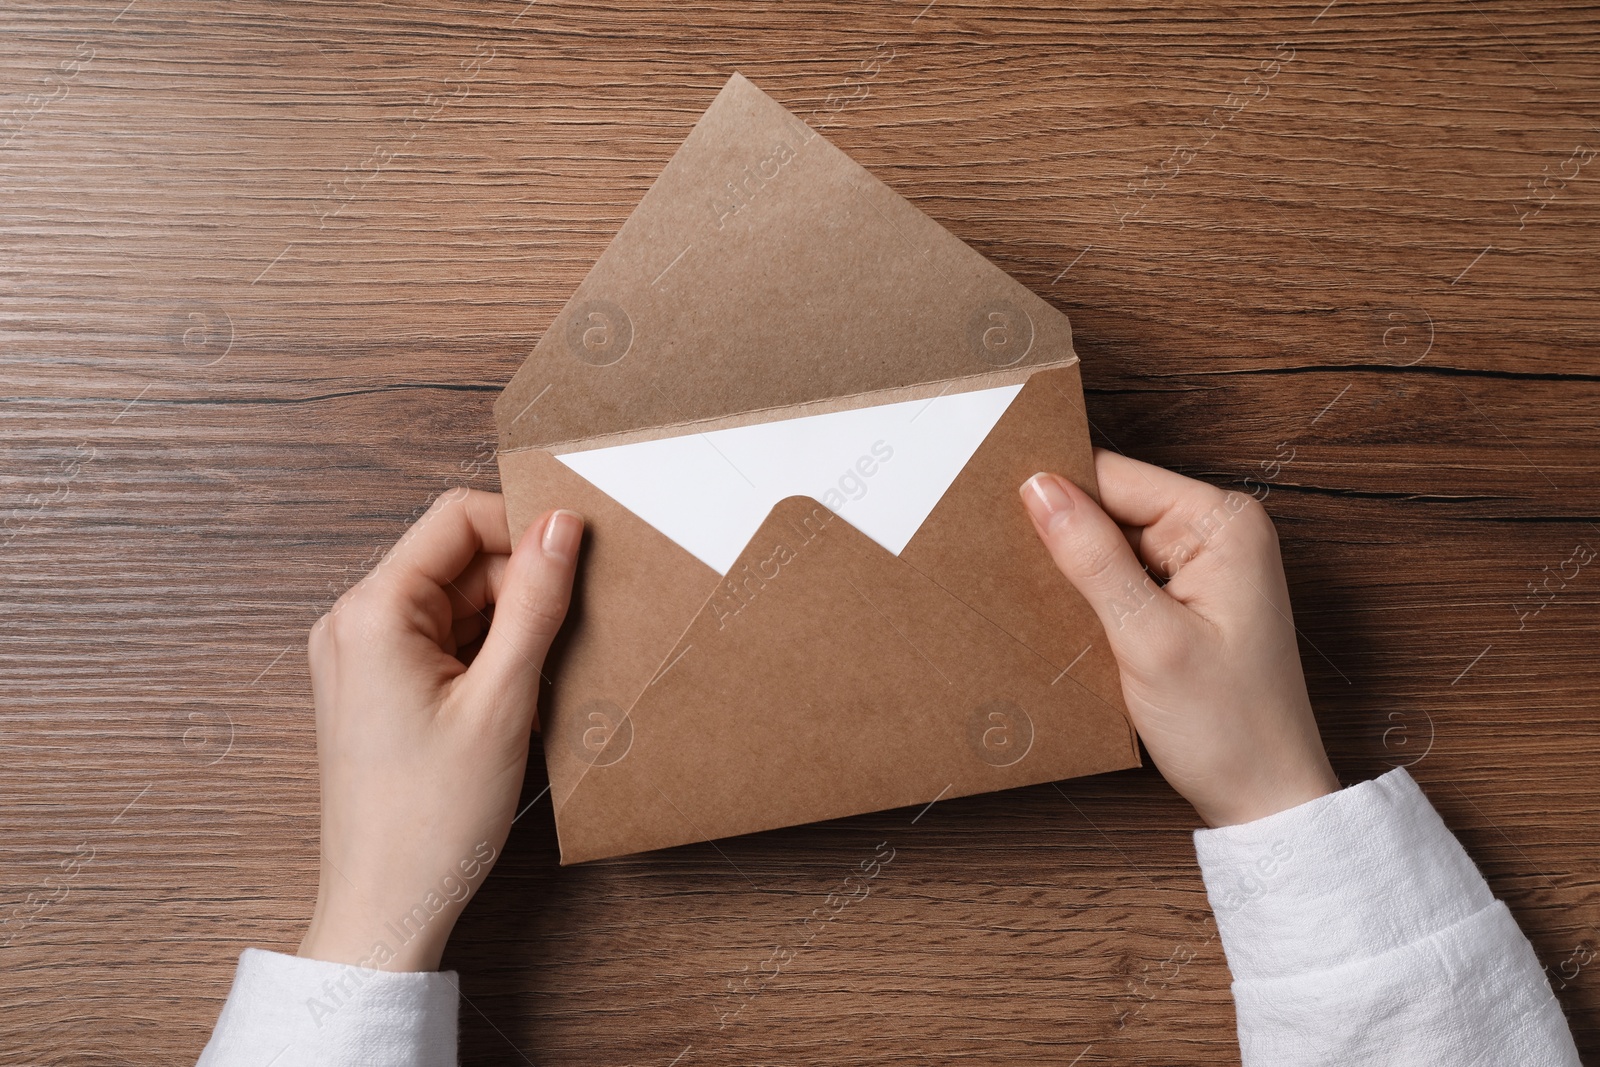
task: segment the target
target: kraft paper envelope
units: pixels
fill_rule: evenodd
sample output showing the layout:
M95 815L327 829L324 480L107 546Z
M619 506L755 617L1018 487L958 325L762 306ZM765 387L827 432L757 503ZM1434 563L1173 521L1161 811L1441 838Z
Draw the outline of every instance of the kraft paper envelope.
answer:
M548 665L541 724L563 864L1136 766L1140 757L1106 638L1092 611L1053 566L1018 500L1017 487L1037 470L1055 471L1096 492L1078 367L1067 319L892 191L738 74L720 92L496 403L502 480L515 535L551 507L575 508L588 522L572 610ZM557 459L563 454L1019 384L1019 391L897 556L811 497L791 496L772 508L724 576Z

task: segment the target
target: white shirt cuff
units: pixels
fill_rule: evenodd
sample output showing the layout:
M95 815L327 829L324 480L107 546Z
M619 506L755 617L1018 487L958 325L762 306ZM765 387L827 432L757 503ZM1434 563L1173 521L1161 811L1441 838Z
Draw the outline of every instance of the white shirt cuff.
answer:
M242 953L232 987L212 1037L201 1056L197 1067L442 1067L455 1067L457 1060L458 979L455 972L396 973L308 959L249 948Z
M1238 980L1289 977L1366 959L1425 938L1490 906L1495 899L1475 866L1404 768L1250 823L1195 832L1195 846L1232 975Z
M1514 1063L1521 1067L1578 1067L1579 1059L1560 1007L1527 939L1407 772L1401 769L1252 823L1197 832L1194 841L1232 975L1244 1067L1338 1064L1374 1067L1473 1067Z

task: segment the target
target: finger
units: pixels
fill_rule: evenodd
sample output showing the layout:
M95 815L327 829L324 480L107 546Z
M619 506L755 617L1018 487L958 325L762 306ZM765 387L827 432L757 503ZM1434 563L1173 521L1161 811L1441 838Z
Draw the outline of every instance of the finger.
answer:
M489 629L489 622L480 616L474 616L456 621L452 636L455 646L452 656L465 667L470 668L481 648L483 639Z
M1118 523L1119 528L1136 557L1142 558L1140 554L1140 541L1143 534L1143 528Z
M457 618L452 627L452 636L454 643L454 652L472 644L482 637L488 628L485 617L481 612Z
M1094 452L1095 473L1103 509L1121 524L1137 527L1145 527L1155 524L1176 506L1198 493L1221 493L1214 487L1152 464L1146 463L1106 449L1096 448Z
M1248 501L1245 494L1227 492L1215 486L1105 450L1096 450L1096 475L1103 510L1125 528L1133 528L1132 544L1138 557L1162 578L1170 578L1210 543L1216 531Z
M1081 489L1055 474L1039 473L1021 487L1022 498L1037 531L1061 571L1095 611L1115 648L1123 652L1128 636L1175 623L1174 614L1182 609L1145 573L1117 523Z
M469 685L482 688L481 697L492 706L522 714L531 723L545 656L567 613L584 520L574 512L558 509L530 527L514 550L497 593L493 622L467 677Z
M374 569L371 580L405 592L415 591L423 583L442 589L460 575L480 552L505 554L511 551L504 501L501 495L459 488L440 495L425 514L414 523Z
M477 557L453 580L446 587L454 620L459 620L471 616L482 616L485 608L494 602L504 579L504 574L510 559L509 555L483 554Z

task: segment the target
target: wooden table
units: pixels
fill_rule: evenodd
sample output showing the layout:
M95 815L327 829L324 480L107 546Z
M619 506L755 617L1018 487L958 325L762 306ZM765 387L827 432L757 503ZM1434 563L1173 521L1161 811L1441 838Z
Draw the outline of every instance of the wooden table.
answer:
M1427 5L1356 0L1234 7L915 0L335 3L17 0L0 13L0 354L5 372L0 545L0 906L0 1061L17 1064L169 1064L193 1061L217 1017L239 949L296 945L315 893L317 785L303 638L310 624L446 486L496 487L490 403L728 75L740 69L923 209L1073 317L1098 442L1265 498L1282 534L1309 680L1336 767L1348 782L1408 764L1528 932L1589 1055L1600 1052L1600 803L1597 663L1600 529L1595 257L1600 244L1600 13L1588 5L1481 0ZM461 973L466 1064L1236 1063L1227 971L1192 857L1193 813L1148 769L721 842L560 870L547 799L526 814L446 957ZM873 887L750 999L736 990L856 864L886 841L895 855ZM536 758L526 798L546 784Z

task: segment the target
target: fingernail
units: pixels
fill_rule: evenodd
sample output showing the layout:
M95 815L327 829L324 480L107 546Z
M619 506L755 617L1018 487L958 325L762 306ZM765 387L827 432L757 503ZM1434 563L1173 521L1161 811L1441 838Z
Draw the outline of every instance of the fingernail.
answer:
M542 540L542 550L546 556L570 566L575 561L583 530L583 519L575 513L564 509L555 511L549 519Z
M1034 521L1043 529L1048 530L1073 510L1073 502L1055 475L1042 472L1034 475L1021 488L1021 496Z

